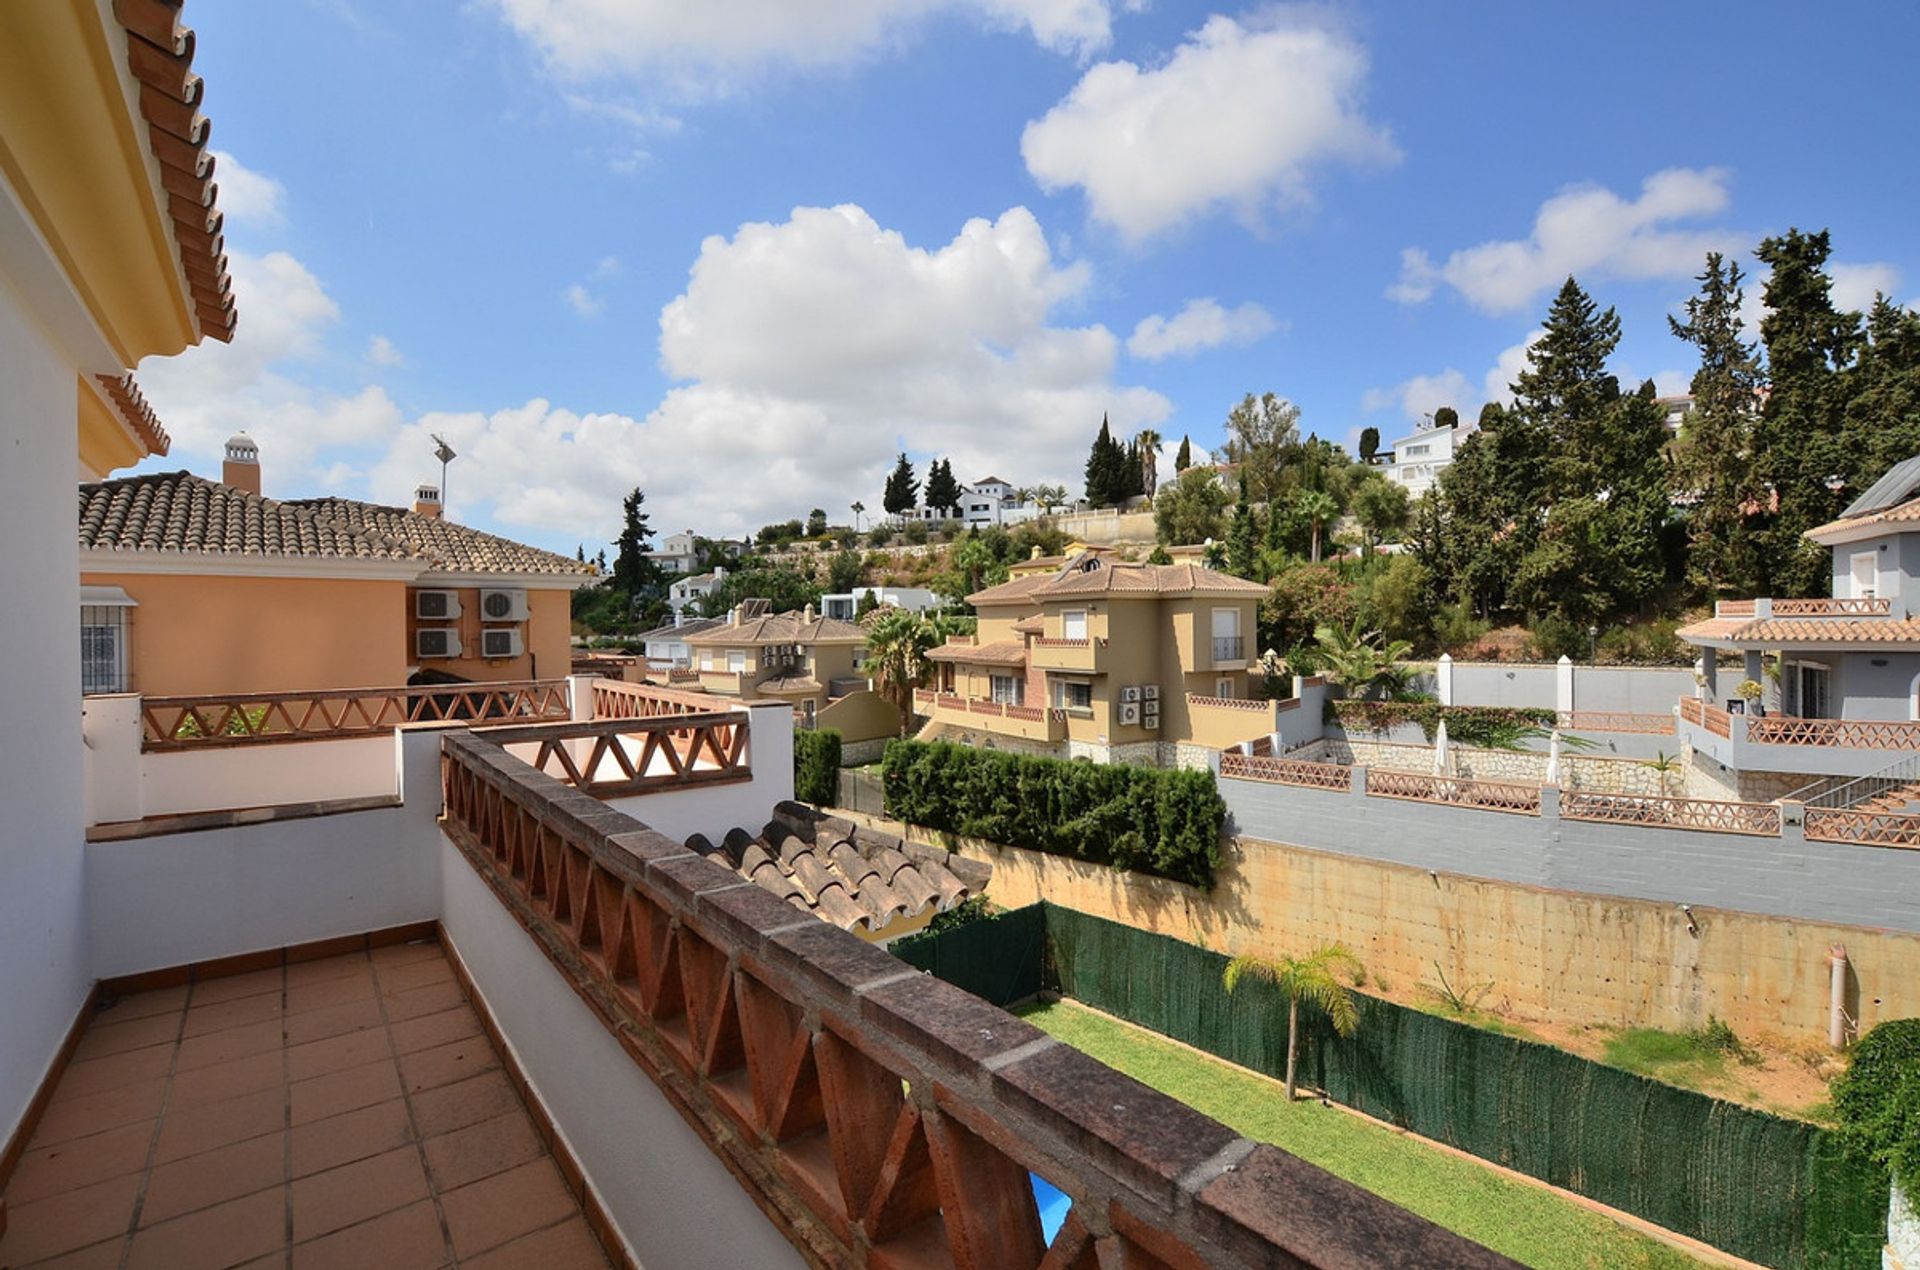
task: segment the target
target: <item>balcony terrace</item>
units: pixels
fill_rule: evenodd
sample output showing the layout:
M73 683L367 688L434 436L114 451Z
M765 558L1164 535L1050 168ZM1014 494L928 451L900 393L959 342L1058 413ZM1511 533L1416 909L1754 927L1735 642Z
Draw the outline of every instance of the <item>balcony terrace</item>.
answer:
M1790 716L1734 714L1709 702L1686 697L1679 703L1678 734L1691 748L1736 771L1769 771L1817 776L1856 777L1867 775L1909 754L1920 752L1920 722L1802 718Z
M1066 712L1061 709L1000 702L926 690L915 690L913 707L933 721L1042 743L1057 743L1066 737Z
M1100 674L1104 669L1105 653L1108 643L1105 638L1094 636L1080 638L1044 637L1033 638L1028 645L1029 665L1041 670Z
M145 816L86 846L89 961L98 983L0 1170L7 1217L0 1264L25 1266L74 1253L120 1266L230 1264L263 1255L304 1265L958 1265L1508 1265L1501 1259L1280 1151L1256 1144L787 902L685 842L763 823L791 793L791 711L630 684L576 679L565 686L567 717L406 723L387 736L395 783L379 805L321 799L231 813L215 827ZM208 752L295 755L311 769L362 737L280 739L258 729ZM1069 1197L1065 1220L1042 1224L1035 1176Z

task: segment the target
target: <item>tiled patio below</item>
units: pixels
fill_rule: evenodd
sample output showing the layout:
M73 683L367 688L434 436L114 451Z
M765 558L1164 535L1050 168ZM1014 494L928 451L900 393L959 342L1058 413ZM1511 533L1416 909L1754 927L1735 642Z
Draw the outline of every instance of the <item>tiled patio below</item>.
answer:
M5 1192L7 1231L0 1239L0 1270L34 1267L181 1270L276 1266L293 1268L604 1267L607 1263L562 1175L437 944L416 942L102 1001Z

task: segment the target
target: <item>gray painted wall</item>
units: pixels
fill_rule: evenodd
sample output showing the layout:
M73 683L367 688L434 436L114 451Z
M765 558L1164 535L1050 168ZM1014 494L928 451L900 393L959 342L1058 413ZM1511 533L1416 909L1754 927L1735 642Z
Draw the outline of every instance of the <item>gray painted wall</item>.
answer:
M1920 608L1920 533L1890 533L1857 542L1838 545L1831 550L1832 595L1839 597L1853 597L1855 593L1852 583L1852 556L1872 551L1877 557L1877 592L1880 597L1892 600L1893 616L1906 616Z
M1573 665L1574 710L1643 713L1667 713L1680 697L1693 695L1695 687L1691 668ZM1563 708L1558 697L1558 667L1551 664L1517 664L1456 661L1453 665L1453 705ZM1435 690L1436 676L1431 667L1423 669L1417 685L1428 691Z
M1790 918L1920 931L1920 851L1803 841L1796 825L1782 838L1608 825L1542 816L1521 816L1311 789L1238 778L1222 778L1218 784L1229 809L1229 832L1318 850L1512 882L1635 899L1704 905Z

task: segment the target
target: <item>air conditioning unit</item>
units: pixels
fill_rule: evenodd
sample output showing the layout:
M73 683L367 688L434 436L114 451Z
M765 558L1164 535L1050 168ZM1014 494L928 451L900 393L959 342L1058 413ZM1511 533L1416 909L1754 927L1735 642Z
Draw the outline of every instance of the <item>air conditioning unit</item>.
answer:
M1156 711L1151 711L1143 714L1141 725L1144 730L1158 730L1160 726L1160 714Z
M484 629L481 634L481 656L487 659L508 659L520 657L524 648L520 631L509 629Z
M1119 700L1123 703L1138 702L1142 696L1139 687L1127 686L1120 689Z
M416 631L416 656L418 660L445 659L458 658L462 652L461 640L457 631L445 628L424 628Z
M415 593L417 619L433 621L447 621L456 620L462 616L462 606L457 592L449 590L420 590Z
M528 620L527 593L521 589L487 589L480 592L480 608L483 622L518 622Z
M1123 702L1119 707L1119 723L1123 726L1139 726L1141 719L1141 710L1138 702Z
M1160 687L1156 684L1143 685L1140 691L1143 701L1157 703L1160 697Z

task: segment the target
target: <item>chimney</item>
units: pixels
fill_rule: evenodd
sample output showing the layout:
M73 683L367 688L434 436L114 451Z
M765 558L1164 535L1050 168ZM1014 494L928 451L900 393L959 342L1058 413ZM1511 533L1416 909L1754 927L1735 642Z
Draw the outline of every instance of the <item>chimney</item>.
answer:
M243 431L232 435L226 442L221 483L259 495L263 491L257 445L249 435Z
M1041 546L1036 543L1031 547L1029 559L1037 559L1041 558L1043 554Z
M740 625L741 619L741 607L738 604L729 611L729 625L736 627Z
M803 607L802 620L803 624L812 624L816 619L816 612L814 607L810 602Z
M685 609L681 608L677 608L673 610L674 618L673 625L676 629L682 626L685 622Z
M442 508L438 487L428 483L422 483L416 487L412 510L416 514L436 519L441 518Z

